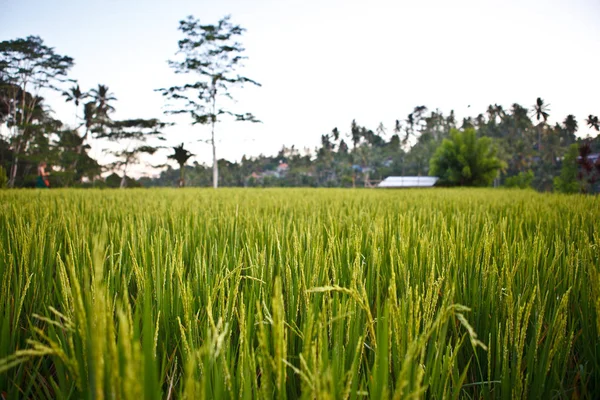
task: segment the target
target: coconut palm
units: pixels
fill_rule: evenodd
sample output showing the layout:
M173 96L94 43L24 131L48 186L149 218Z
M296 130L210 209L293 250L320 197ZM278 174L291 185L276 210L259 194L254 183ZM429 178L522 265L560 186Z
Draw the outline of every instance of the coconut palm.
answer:
M496 110L494 106L490 104L487 109L486 112L488 116L488 121L491 122L496 122Z
M338 141L340 136L339 129L338 131L337 127L332 130L332 134L334 141Z
M575 116L571 114L565 118L564 122L564 126L567 131L571 134L574 135L578 128L578 123Z
M476 126L472 117L465 117L467 118L463 118L461 129L468 129L473 128Z
M405 133L406 133L402 141L405 145L409 142L410 136L413 135L414 131L415 119L413 113L409 113L407 117L406 122Z
M76 132L82 125L85 126L85 130L84 134L80 138L79 142L76 149L76 152L79 156L74 159L71 165L71 170L75 171L77 167L79 159L83 156L84 150L86 147L86 141L96 122L96 113L97 109L94 101L89 101L84 104L83 124L76 128ZM79 98L80 101L83 98Z
M179 186L181 187L185 186L184 174L185 172L185 164L189 158L190 158L194 155L187 150L183 148L184 144L182 143L181 145L173 147L174 153L168 156L169 159L173 159L179 164L180 168L180 175Z
M351 124L351 130L350 135L353 144L353 148L355 149L360 141L361 137L360 130L355 120L353 120Z
M541 152L542 148L541 137L543 128L549 116L549 111L548 107L540 97L538 97L535 104L534 104L532 112L533 116L537 119L538 123L537 129L538 131L538 151Z
M544 123L546 122L549 116L549 112L548 105L544 104L544 100L538 97L536 101L536 104L534 104L532 112L535 117L539 122L542 118Z
M73 101L76 107L77 107L81 104L79 103L90 95L86 92L82 92L79 84L73 86L67 91L65 91L61 94L67 99L64 101L69 102Z
M112 101L116 101L117 99L112 92L111 94L107 85L99 84L97 88L91 90L89 94L93 97L96 104L96 117L98 121L102 123L107 122L109 118L108 114L114 112L114 107L109 103Z
M480 113L480 115L479 113L475 119L475 123L478 128L480 128L484 126L485 124L485 119L484 115Z
M427 107L423 105L419 106L416 106L413 111L415 118L418 121L422 119L427 111Z
M63 93L67 102L74 101L77 106L85 98L93 98L84 104L83 126L85 126L85 131L81 139L81 143L78 147L77 151L80 156L82 155L88 138L91 132L97 132L102 131L104 127L110 120L109 115L115 109L109 102L117 100L106 85L99 84L97 88L92 89L87 93L83 93L78 85L73 87L67 92ZM78 158L74 160L71 167L74 171L77 166Z
M383 138L384 137L386 136L387 132L387 131L383 123L381 121L376 130L377 135L378 135Z
M66 98L65 101L68 102L73 102L75 106L75 122L77 125L77 111L79 106L82 101L89 97L89 94L86 92L82 92L79 84L74 85L66 91L61 94Z
M600 126L598 116L594 116L590 114L586 120L586 122L591 129L595 129L596 131L600 131Z
M565 119L563 123L565 129L567 133L567 139L565 145L570 145L575 138L575 134L578 129L578 123L575 116L571 114L565 118Z
M454 111L455 110L451 110L449 115L447 116L445 121L446 125L446 130L457 127L456 126L456 117Z
M506 115L506 114L502 106L501 105L495 104L494 107L496 115L500 117L501 119L505 117Z

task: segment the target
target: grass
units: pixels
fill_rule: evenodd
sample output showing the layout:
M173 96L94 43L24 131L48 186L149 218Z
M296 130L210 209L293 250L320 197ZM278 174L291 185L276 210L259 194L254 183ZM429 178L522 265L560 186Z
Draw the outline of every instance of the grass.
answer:
M330 399L395 398L598 398L600 394L600 198L541 194L528 191L472 190L303 190L188 189L178 190L76 191L0 191L0 389L3 398L169 399L226 398Z

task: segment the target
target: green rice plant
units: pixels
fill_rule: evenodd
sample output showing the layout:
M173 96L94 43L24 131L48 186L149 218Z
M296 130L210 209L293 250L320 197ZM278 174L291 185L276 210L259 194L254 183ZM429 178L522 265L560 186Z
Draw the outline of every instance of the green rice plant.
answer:
M0 395L5 398L175 399L220 398L268 399L457 398L598 398L600 394L600 230L600 201L598 197L484 189L403 190L399 191L295 189L72 190L45 191L15 190L0 192Z

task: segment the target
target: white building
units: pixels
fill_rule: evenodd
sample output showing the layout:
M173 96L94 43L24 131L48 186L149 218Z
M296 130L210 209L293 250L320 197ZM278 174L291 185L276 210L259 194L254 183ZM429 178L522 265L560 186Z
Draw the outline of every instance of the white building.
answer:
M377 187L382 188L405 188L428 187L433 187L439 178L438 177L420 176L392 176L386 178L377 185Z

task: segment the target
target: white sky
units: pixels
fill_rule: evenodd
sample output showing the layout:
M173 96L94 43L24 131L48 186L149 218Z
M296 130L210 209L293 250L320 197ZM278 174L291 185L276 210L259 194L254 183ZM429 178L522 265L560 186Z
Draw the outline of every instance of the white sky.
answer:
M117 97L115 119L156 117L174 122L171 117L162 115L164 100L154 89L175 84L177 80L165 61L174 56L179 38L178 21L191 13L205 23L213 23L226 14L247 30L242 40L247 50L246 75L262 83L263 88L248 88L238 93L238 112L253 112L263 124L223 123L217 127L218 156L237 161L242 155L275 154L283 145L315 148L321 135L336 127L347 134L352 119L374 130L381 121L391 131L395 119L404 119L414 106L422 105L448 113L453 108L459 118L484 112L491 102L508 107L515 101L529 108L539 96L550 104L550 122L562 121L569 112L578 117L582 137L589 132L583 120L588 114L600 115L600 43L600 0L545 1L537 0L382 1L295 0L143 1L62 1L0 0L0 39L5 40L36 34L59 53L71 56L76 62L70 77L77 79L85 90L105 83ZM211 163L210 146L194 141L208 138L208 128L190 126L185 118L167 132L169 146L184 142L200 162ZM56 97L46 96L58 117L67 122L73 121L73 106ZM151 160L154 165L165 161L163 156ZM101 156L98 145L92 154Z

